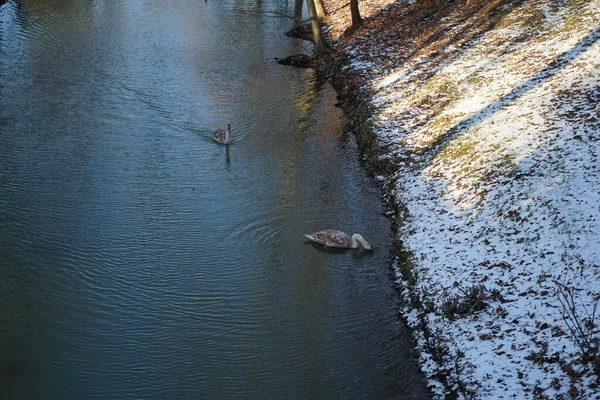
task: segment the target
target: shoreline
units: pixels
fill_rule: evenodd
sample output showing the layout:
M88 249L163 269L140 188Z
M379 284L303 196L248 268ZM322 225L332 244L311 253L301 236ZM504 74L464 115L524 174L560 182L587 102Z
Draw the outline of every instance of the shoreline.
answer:
M365 162L383 185L383 194L392 212L397 245L395 267L400 292L406 305L400 312L414 332L420 365L436 398L590 398L600 395L599 319L595 308L600 298L600 257L599 248L600 180L596 165L600 127L598 96L600 81L600 1L570 1L567 5L551 0L512 3L498 0L489 3L477 2L468 7L454 3L438 14L432 5L410 1L366 0L360 3L365 25L347 37L341 35L348 22L340 0L331 0L333 13L325 19L329 37L339 54L326 62L324 71L338 93L346 120L346 130L355 135ZM571 327L575 324L589 324L587 351Z

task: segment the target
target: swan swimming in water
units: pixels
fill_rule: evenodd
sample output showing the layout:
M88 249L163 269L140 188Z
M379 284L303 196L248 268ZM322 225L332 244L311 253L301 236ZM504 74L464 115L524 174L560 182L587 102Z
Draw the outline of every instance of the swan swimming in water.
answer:
M217 129L213 134L213 138L217 143L224 144L230 144L231 142L231 131L230 124L227 124L226 131L221 128Z
M314 242L328 247L339 248L359 248L359 243L367 250L372 250L372 246L359 234L355 233L351 237L342 231L329 229L309 234L305 234L305 237Z

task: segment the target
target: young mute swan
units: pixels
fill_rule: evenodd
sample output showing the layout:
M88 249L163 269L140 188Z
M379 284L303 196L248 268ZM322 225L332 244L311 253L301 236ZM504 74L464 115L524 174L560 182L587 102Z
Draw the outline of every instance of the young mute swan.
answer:
M329 229L305 235L309 240L327 247L347 249L348 248L357 248L361 245L367 250L372 250L372 247L360 234L356 233L351 236L341 231Z
M227 126L225 130L221 128L217 129L213 134L213 138L217 143L224 144L230 144L231 142L231 131L230 124L227 124Z

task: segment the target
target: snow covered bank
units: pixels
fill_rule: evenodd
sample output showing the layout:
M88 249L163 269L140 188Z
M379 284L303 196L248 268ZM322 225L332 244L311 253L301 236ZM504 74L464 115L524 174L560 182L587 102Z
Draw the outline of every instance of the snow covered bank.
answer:
M435 393L441 398L600 398L599 316L594 313L600 298L600 39L600 0L557 1L553 0L475 2L470 8L455 4L438 14L432 4L402 1L366 0L359 2L364 15L370 16L364 27L349 38L339 37L348 19L341 1L332 1L334 13L328 20L338 47L351 56L345 71L360 78L375 110L372 120L382 156L396 166L388 184L401 208L399 239L410 256L410 268L399 265L399 279L409 304L402 312L415 330L423 368Z

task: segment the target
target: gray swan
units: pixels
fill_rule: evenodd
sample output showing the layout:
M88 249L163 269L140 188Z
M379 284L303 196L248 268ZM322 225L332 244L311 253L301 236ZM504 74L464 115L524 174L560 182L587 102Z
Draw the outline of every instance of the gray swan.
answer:
M218 143L227 145L231 143L231 131L230 124L227 124L227 126L225 130L221 128L217 129L213 134L213 139Z
M342 231L329 229L309 234L305 234L306 237L313 242L318 243L327 247L338 248L359 248L359 243L367 250L372 250L372 246L359 234L354 234L350 236Z

